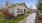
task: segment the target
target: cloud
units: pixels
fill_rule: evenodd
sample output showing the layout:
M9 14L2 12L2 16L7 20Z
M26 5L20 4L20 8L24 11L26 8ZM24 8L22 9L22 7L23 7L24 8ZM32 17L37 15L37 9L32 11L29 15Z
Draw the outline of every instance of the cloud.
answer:
M37 9L35 5L34 4L33 9Z

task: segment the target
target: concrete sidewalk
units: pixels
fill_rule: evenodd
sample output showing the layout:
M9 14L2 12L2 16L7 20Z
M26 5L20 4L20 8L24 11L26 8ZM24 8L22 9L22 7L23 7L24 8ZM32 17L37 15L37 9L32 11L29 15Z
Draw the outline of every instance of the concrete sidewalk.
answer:
M31 15L26 18L26 23L35 23L36 12L35 12L31 14L29 14Z
M22 20L17 23L35 23L36 12L33 13L28 15L31 15Z

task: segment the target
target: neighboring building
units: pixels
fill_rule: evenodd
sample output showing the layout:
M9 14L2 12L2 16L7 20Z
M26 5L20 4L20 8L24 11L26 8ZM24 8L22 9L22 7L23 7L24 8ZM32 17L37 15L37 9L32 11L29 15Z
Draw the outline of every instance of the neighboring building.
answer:
M27 9L28 9L25 3L19 3L15 4L11 2L8 2L7 0L5 7L8 8L9 12L14 14L14 16L23 15L27 13Z
M5 9L2 9L2 16L5 16L9 13L7 8L3 8Z
M30 8L29 7L27 13L33 13L32 9Z
M40 12L40 10L36 9L32 9L33 12Z

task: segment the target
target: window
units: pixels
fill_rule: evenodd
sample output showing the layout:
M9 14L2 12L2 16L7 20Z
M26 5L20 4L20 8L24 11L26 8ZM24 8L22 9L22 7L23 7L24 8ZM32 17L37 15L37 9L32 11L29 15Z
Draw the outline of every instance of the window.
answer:
M23 13L23 9L19 9L18 7L17 12L18 13Z
M21 10L20 8L20 12L21 14Z
M22 12L23 14L23 10L22 8Z
M16 9L19 10L19 8Z
M19 11L16 12L19 13Z
M19 8L17 8L17 13L19 13Z

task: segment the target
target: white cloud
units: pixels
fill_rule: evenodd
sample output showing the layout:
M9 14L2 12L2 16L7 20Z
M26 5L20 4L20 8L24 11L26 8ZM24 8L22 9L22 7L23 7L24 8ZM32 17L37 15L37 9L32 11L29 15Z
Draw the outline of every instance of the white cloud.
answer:
M34 4L33 9L37 9L35 5Z

